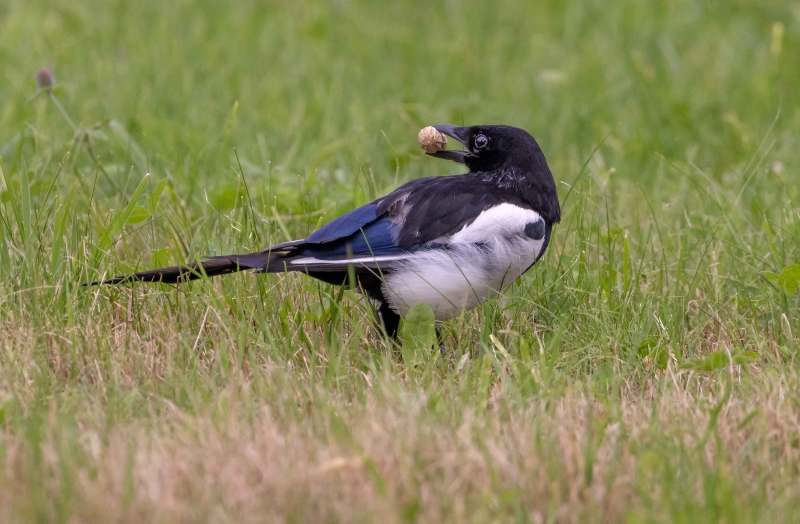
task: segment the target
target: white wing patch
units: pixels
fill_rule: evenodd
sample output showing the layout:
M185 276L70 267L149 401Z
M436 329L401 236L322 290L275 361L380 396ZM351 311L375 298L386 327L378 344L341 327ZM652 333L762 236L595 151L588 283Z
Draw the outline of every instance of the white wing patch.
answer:
M305 257L292 260L289 265L296 265L300 266L311 265L347 265L365 263L371 263L404 260L408 259L412 255L406 254L398 255L370 256L364 257L335 259L329 260L312 257Z

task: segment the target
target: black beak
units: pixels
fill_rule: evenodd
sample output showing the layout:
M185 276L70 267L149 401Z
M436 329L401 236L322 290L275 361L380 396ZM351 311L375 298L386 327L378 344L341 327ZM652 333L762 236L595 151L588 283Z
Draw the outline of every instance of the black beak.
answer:
M455 139L463 145L467 147L468 132L468 128L444 124L434 125L433 127L440 132ZM470 155L469 151L444 150L433 153L426 153L430 156L453 161L461 163L465 163L466 157Z

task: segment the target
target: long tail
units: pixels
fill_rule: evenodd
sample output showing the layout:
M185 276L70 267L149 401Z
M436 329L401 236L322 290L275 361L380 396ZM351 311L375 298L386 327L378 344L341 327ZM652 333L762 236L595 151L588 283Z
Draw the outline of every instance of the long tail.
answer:
M259 252L235 255L228 255L208 257L201 262L190 263L183 265L155 269L88 283L87 286L109 284L116 284L139 281L144 282L157 282L169 284L175 284L203 278L249 270L255 270L259 272L281 272L286 270L286 260L294 254L297 246L301 245L304 241L295 241L274 246Z

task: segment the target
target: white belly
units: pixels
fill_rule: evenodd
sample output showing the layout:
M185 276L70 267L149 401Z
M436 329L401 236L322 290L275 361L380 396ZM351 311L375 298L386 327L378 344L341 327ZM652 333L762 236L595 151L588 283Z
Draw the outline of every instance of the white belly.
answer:
M469 310L506 289L535 261L543 245L543 241L521 236L509 238L496 238L482 245L462 243L450 244L447 250L431 250L404 262L387 276L383 288L383 293L392 308L402 316L416 303L426 303L432 308L436 319L442 321L460 315L462 311Z

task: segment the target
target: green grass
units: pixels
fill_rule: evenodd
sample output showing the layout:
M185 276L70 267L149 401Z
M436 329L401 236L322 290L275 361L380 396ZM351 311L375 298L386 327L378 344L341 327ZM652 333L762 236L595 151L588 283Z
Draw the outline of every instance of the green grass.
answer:
M7 0L0 5L0 520L4 522L793 522L800 507L800 206L800 3L787 1L671 2L546 1L335 2ZM413 178L458 172L458 165L425 158L415 144L418 128L435 123L503 123L523 127L538 138L558 183L565 216L544 259L503 297L445 325L450 358L421 348L392 349L374 332L365 300L300 276L238 275L181 286L80 287L87 280L212 254L249 250L307 234L320 224ZM36 92L35 72L50 67L58 80L54 93Z

